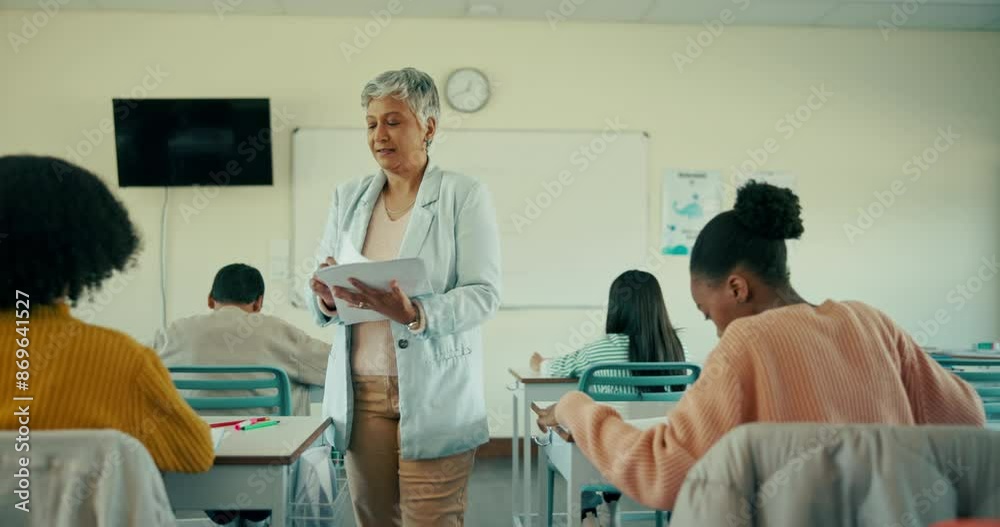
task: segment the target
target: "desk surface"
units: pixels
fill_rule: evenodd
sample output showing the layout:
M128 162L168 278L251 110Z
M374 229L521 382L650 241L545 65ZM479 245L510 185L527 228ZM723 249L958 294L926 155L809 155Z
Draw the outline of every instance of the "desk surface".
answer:
M944 354L936 353L932 356L951 359L960 359L979 360L996 361L1000 364L1000 355L992 354Z
M277 425L253 430L239 431L230 426L225 427L226 432L216 452L215 465L277 464L286 465L295 462L305 449L314 443L331 423L330 417L314 416L282 416L272 418L281 422ZM205 420L210 423L246 419L248 416L205 416Z
M668 414L678 403L661 401L642 401L640 402L599 402L598 404L609 406L615 409L624 420L643 430L650 428L662 422L666 422ZM553 430L567 442L573 442L571 431L560 426ZM545 408L556 403L549 401L540 401L535 403L540 407Z
M991 360L995 360L1000 361L1000 353L994 352L978 352L974 350L953 350L927 349L925 351L932 356L957 359Z
M569 383L578 383L579 379L575 378L568 378L546 377L539 372L533 371L527 368L509 368L509 372L519 381L525 384L546 384Z

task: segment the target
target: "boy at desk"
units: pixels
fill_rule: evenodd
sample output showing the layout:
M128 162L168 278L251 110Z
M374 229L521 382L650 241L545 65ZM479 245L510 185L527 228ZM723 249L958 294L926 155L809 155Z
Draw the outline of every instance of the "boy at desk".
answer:
M177 320L166 329L159 331L154 339L153 346L167 366L192 365L261 365L282 368L291 380L293 411L294 415L309 415L309 385L322 386L325 380L327 358L331 348L330 344L311 337L300 329L276 317L262 314L265 286L260 271L248 265L236 263L222 267L216 274L207 301L211 312ZM243 410L226 410L227 414L253 413L253 409Z
M210 313L179 319L156 335L153 346L167 366L186 365L262 365L278 367L284 370L290 379L294 415L309 415L309 385L323 385L330 344L311 337L301 330L276 317L262 314L265 286L261 273L255 267L235 262L225 266L216 273L207 301ZM266 526L269 510L219 510L206 512L215 524L222 525ZM221 411L216 413L252 415L255 409ZM218 374L220 378L240 376L237 374Z

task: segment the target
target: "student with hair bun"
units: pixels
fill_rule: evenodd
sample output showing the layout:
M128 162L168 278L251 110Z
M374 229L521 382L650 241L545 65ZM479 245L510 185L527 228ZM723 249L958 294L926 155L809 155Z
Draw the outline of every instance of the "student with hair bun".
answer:
M802 298L790 284L785 239L797 239L804 233L798 197L789 190L752 181L739 190L734 209L717 215L701 231L692 250L690 264L692 296L699 310L716 325L720 340L705 362L701 378L691 387L669 415L670 422L642 432L626 423L612 408L596 404L580 391L567 394L553 407L542 411L538 421L543 430L558 423L571 429L578 447L614 486L648 507L669 511L689 469L727 432L746 422L877 423L895 425L944 424L984 426L983 404L970 386L937 364L889 316L861 302L826 300L815 305Z

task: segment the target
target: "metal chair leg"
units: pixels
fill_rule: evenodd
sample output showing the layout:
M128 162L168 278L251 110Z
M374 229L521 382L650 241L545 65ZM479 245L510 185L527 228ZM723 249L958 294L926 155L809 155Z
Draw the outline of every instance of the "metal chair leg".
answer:
M550 466L546 467L547 473L547 502L546 506L547 524L546 522L547 527L553 527L554 515L554 496L555 470Z
M621 519L619 511L619 500L615 500L606 503L609 513L609 527L618 527L621 523Z

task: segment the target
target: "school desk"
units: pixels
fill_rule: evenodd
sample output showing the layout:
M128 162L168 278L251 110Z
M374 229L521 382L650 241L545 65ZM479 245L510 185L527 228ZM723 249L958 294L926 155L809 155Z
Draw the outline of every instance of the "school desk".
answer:
M287 525L291 481L294 465L304 451L318 441L331 422L328 417L314 416L295 417L291 416L271 417L280 421L279 425L244 431L238 431L229 426L217 449L213 467L208 472L193 474L167 472L162 475L173 510L219 510L268 509L272 511L271 526ZM240 419L240 416L212 416L203 418L210 423Z
M536 416L530 409L531 400L557 400L564 394L577 388L578 379L544 377L539 373L527 369L509 369L515 380L508 388L512 393L512 419L513 423L512 444L512 481L513 525L517 527L527 527L533 525L540 525L541 502L537 492L533 492L531 434L535 427Z

